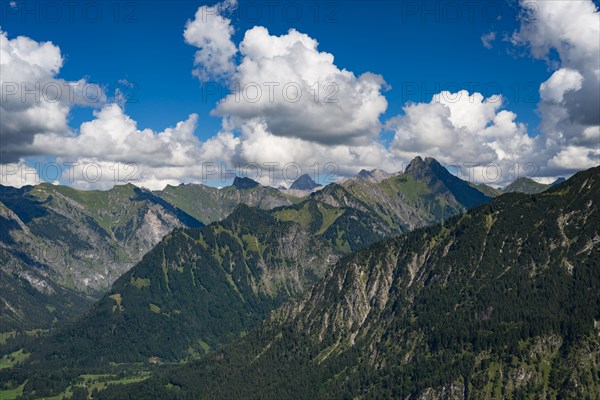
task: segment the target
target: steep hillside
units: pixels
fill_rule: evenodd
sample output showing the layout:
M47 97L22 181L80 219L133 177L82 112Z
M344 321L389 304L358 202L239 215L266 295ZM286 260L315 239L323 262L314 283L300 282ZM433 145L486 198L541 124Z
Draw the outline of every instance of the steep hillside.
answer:
M11 310L11 326L3 325L0 330L11 330L18 327L48 327L48 321L60 320L82 312L82 302L73 301L71 294L79 293L76 297L81 299L104 290L119 276L133 266L149 250L174 228L188 226L201 226L200 222L179 209L146 191L131 185L117 186L107 191L79 191L68 187L41 184L18 189L0 186L0 200L3 205L0 212L3 223L0 241L0 254L2 277L5 285L32 291L30 296L21 295L13 291L0 291L0 302L6 310ZM17 311L44 308L47 302L51 310L42 318L39 313ZM58 304L75 307L71 312ZM3 319L9 315L3 313Z
M471 186L478 190L484 194L489 197L494 198L504 193L500 188L495 188L484 183L481 183L477 184L471 183Z
M0 263L3 267L0 271L0 322L1 332L48 327L56 322L72 318L80 314L80 310L87 308L92 303L92 299L68 289L56 283L48 276L53 273L44 265L36 262L23 253L12 253L5 247L14 246L15 237L21 241L22 246L36 246L35 241L25 224L9 209L4 204L0 202L0 248Z
M342 260L301 298L274 311L261 328L211 356L128 388L108 389L99 398L256 399L407 398L411 399L556 398L596 399L600 397L600 209L600 166L579 174L539 195L506 194L486 205L437 227L418 230L398 238L380 242Z

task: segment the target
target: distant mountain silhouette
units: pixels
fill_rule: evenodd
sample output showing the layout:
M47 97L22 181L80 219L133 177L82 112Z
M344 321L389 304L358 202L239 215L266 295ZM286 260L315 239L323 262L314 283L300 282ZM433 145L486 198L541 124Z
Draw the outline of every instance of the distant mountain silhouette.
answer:
M294 181L292 185L291 184L290 189L295 190L311 190L320 186L322 185L320 185L315 182L314 181L308 174L304 174Z

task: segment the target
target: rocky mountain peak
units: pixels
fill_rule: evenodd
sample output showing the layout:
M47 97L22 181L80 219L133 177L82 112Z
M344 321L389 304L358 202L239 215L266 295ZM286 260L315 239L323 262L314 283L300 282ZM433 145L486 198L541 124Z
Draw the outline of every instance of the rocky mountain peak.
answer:
M356 175L357 179L364 181L377 183L382 181L391 177L392 175L380 169L374 169L370 171L363 169Z
M371 172L364 169L363 169L357 174L357 178L364 179L366 180L367 179L371 177Z
M530 194L533 194L542 192L550 187L550 185L541 184L528 177L519 177L513 182L504 188L504 191L508 193L511 192L518 192Z
M441 165L437 160L432 157L426 157L424 161L425 164L430 168L442 167L441 166Z
M431 157L427 157L424 161L420 156L416 156L409 164L404 173L408 173L412 175L416 178L420 178L421 179L427 176L435 176L439 178L444 177L450 174L437 160Z
M435 194L446 195L449 193L465 207L471 208L482 203L488 202L492 199L471 186L465 181L452 174L434 158L428 157L424 160L420 157L417 157L410 162L404 173L411 175L417 181L425 182Z
M249 178L245 177L235 177L234 182L233 180L232 186L238 189L251 189L256 187L259 186L259 183Z
M308 174L304 174L297 179L296 179L290 187L290 189L295 190L311 190L320 186L322 186L314 182L314 181Z
M405 170L405 173L413 173L418 171L422 171L426 166L426 165L423 159L419 156L417 156L411 161Z

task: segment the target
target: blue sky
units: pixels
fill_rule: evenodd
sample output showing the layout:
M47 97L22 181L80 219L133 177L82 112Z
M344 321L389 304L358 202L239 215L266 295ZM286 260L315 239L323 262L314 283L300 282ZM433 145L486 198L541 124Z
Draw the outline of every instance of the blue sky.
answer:
M270 141L269 153L286 161L295 160L305 166L316 160L292 149L305 146L322 159L330 154L343 154L330 159L340 163L340 177L365 168L397 169L400 163L415 154L432 155L447 163L465 161L511 163L533 160L538 166L539 176L547 180L597 162L600 152L596 146L597 112L593 111L597 96L588 92L599 86L595 72L597 46L583 36L598 30L598 0L558 1L493 0L477 2L459 1L232 1L231 9L221 12L234 32L229 40L238 48L232 62L238 75L243 60L261 63L241 51L245 33L263 25L273 39L283 43L292 28L320 43L307 54L332 54L336 71L351 71L359 82L363 73L379 74L387 85L378 82L374 104L384 99L388 106L375 105L370 109L380 127L369 126L327 137L331 129L324 125L321 133L290 119L289 125L310 132L294 134L273 127L286 125L286 121L277 121L279 109L257 111L250 119L245 109L225 109L215 115L216 102L227 94L227 79L218 82L222 95L206 95L206 88L192 72L194 65L194 55L202 47L185 42L184 29L200 7L228 3L150 0L146 1L2 2L0 25L10 41L22 35L40 44L49 41L59 50L64 63L53 79L98 83L105 88L110 100L117 87L130 97L117 118L134 120L140 132L147 128L158 134L197 113L197 120L189 121L190 129L202 144L218 136L230 160L248 162L265 161L256 155L266 134ZM503 96L502 105L493 109L456 107L413 107L407 116L402 107L431 103L433 95L445 90L455 93L465 90L471 95L482 94L481 102L495 93ZM147 175L154 185L198 180L186 170L170 176L161 167L183 167L179 161L160 166L148 163ZM77 134L82 123L95 120L95 115L106 103L95 106L69 106L67 136ZM31 165L31 160L78 159L77 154L62 154L58 148L46 153L35 142L18 157ZM86 160L111 161L111 156L84 151ZM116 162L135 162L158 157L150 153L128 160L113 156ZM467 121L461 115L480 113L486 117L479 121ZM554 31L556 15L564 15L565 22ZM422 129L440 129L438 140ZM566 109L564 120L547 122ZM231 124L230 118L241 118L232 127L222 128L223 122ZM541 99L541 88L546 81L548 97ZM355 106L361 98L342 98ZM204 148L194 154L216 154ZM535 17L523 20L526 9ZM300 118L308 110L297 107ZM356 111L348 105L349 116ZM277 151L282 145L288 153ZM586 123L571 123L579 118ZM501 115L502 109L513 116ZM578 27L587 27L574 34Z
M481 36L492 31L511 34L518 27L515 4L501 0L483 3L479 6L457 3L445 6L443 1L422 2L380 1L319 1L281 2L274 7L273 1L240 1L235 20L236 33L233 40L239 43L245 31L255 25L265 25L271 33L280 35L294 28L318 40L320 50L333 53L337 65L359 74L368 71L382 75L391 88L386 94L389 104L387 115L398 114L406 101L429 101L438 88L472 87L491 95L500 88L520 120L535 128L540 121L534 110L539 97L536 89L549 75L545 61L511 55L499 36L491 50L482 45ZM27 10L34 13L4 11L2 28L12 36L24 35L38 41L51 41L60 47L66 60L59 76L68 80L75 80L87 75L89 81L112 87L124 87L119 81L125 79L135 84L127 110L142 128L161 130L193 113L200 115L199 137L206 138L220 128L221 119L208 115L217 99L216 95L204 97L197 79L192 76L190 67L195 49L183 41L183 27L200 5L214 2L149 0L117 3L113 1L98 2L102 15L96 18L96 7L89 6L84 13L83 5L73 8L73 23L70 19L67 6L60 7L61 17L57 17L53 8L27 2ZM91 118L91 108L73 111L73 126Z

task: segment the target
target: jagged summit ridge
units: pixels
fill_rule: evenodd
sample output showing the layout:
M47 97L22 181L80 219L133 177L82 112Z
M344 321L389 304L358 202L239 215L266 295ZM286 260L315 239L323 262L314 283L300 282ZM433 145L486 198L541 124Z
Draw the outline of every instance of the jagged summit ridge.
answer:
M405 169L405 173L409 173L423 170L426 166L425 162L424 161L421 156L418 156L413 159Z

